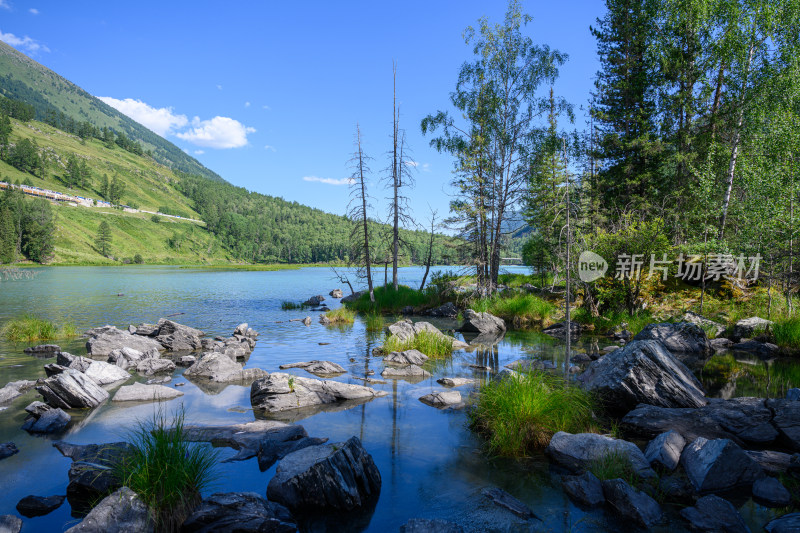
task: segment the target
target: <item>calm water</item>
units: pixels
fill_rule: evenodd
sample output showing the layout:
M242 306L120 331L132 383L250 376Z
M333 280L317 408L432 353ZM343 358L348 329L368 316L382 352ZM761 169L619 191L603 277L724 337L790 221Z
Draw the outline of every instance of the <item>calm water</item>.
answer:
M559 488L559 478L542 455L521 461L486 458L479 440L469 431L464 411L440 411L419 402L419 396L442 389L435 380L442 376L487 377L471 369L470 364L488 365L496 369L521 357L539 357L563 365L563 347L537 333L513 332L490 351L456 352L451 360L432 368L433 377L418 383L389 380L386 385L372 384L389 395L344 411L320 413L297 421L312 435L336 442L357 435L372 455L383 477L382 491L375 510L341 530L394 532L411 517L450 519L474 531L606 531L626 528L601 512L586 513L572 504ZM173 320L205 330L209 335L229 335L237 324L247 322L262 335L246 366L273 372L283 363L323 359L339 363L349 371L336 380L358 384L369 369L379 378L383 359L371 357L372 348L381 344L382 334L369 334L359 320L350 328L329 328L315 322L308 327L287 320L307 316L307 311L280 311L282 300L301 301L339 286L327 268L269 272L212 271L157 267L101 268L39 268L33 281L0 282L0 323L27 311L58 322L73 322L80 331L105 324L125 327L181 312ZM70 460L61 456L48 437L34 437L19 429L25 417L24 406L40 397L33 390L0 411L0 442L14 441L21 453L0 462L0 514L16 514L15 505L25 495L65 494ZM183 397L165 403L171 411L183 404L190 424L234 424L253 420L248 387L233 385L205 392L183 378L178 368L171 384L186 382ZM155 404L129 405L108 403L87 414L73 414L73 425L59 439L82 444L124 440L126 428L153 415ZM260 473L255 459L218 465L219 478L213 491L253 491L264 495L275 468ZM0 342L0 386L12 380L44 378L43 361L23 354L23 347ZM482 488L496 485L527 503L544 520L527 522L493 506L479 494ZM48 516L25 520L23 531L61 531L77 523L67 502ZM749 502L740 510L756 531L772 516L770 512ZM402 268L400 282L418 286L423 270L418 268ZM62 348L74 354L85 354L84 340L62 343ZM430 320L442 329L454 329L456 321ZM221 460L234 454L233 450L221 448ZM330 298L326 302L334 309L340 303ZM311 378L304 370L287 371ZM677 523L662 530L681 530ZM471 390L462 386L462 396Z

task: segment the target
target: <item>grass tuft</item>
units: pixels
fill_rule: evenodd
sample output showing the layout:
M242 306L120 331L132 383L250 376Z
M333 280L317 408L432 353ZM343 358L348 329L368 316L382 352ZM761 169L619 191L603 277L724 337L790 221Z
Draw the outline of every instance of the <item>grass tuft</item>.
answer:
M397 336L391 335L387 338L382 348L383 353L399 352L414 349L419 351L431 358L440 358L450 356L453 350L453 339L445 335L432 332L423 329L412 338L402 342Z
M349 309L343 307L334 310L328 311L325 316L329 319L331 325L349 325L354 323L355 316L355 312Z
M800 349L800 316L787 319L776 322L772 328L776 344L782 347L794 349Z
M54 340L60 338L71 338L75 337L77 333L74 324L66 323L60 327L51 321L42 319L33 315L23 315L23 316L12 319L3 326L2 331L2 336L7 340L13 342L37 342Z
M638 483L638 476L635 471L628 455L615 450L608 453L590 462L587 466L587 470L591 472L601 481L620 478L626 481L630 485L635 487Z
M355 311L366 313L399 313L406 307L432 306L440 304L436 291L431 286L421 291L400 284L395 292L393 285L374 288L375 303L371 302L368 293L363 293L358 300L346 303L347 307Z
M214 476L214 469L219 453L208 445L190 443L186 438L184 427L185 414L181 407L170 421L161 409L148 422L140 422L127 438L133 447L133 452L127 455L114 468L114 472L120 482L138 494L151 511L157 532L177 532L184 521L201 500L201 493L211 486Z
M370 313L366 315L365 321L366 325L366 330L370 332L378 332L382 331L385 325L385 322L382 316L376 313Z
M296 302L290 301L282 301L281 304L281 309L285 311L290 310L295 310L303 308L302 304Z
M556 312L556 306L550 302L531 294L522 294L517 293L510 295L494 295L490 297L478 299L471 304L471 308L477 312L488 312L518 326L527 325L537 322L541 323L551 317Z
M563 377L542 372L532 372L486 384L482 389L477 405L470 415L471 427L486 437L490 451L499 455L519 457L548 446L553 434L559 431L574 433L597 431L592 414L593 403L589 394L582 390L565 382Z

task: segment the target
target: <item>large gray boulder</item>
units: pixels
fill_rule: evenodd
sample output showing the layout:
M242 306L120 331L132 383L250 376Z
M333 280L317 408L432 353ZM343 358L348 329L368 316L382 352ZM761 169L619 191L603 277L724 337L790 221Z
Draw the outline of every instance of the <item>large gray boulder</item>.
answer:
M269 375L264 370L257 368L252 368L244 369L242 365L232 360L226 355L216 352L206 353L182 374L187 378L200 381L210 381L218 383L245 382L249 382Z
M680 514L689 524L690 529L694 531L713 533L719 532L730 533L750 533L750 530L737 510L730 502L715 495L708 495L698 499L694 506L682 509Z
M163 401L173 399L177 397L183 396L184 393L169 387L157 384L149 385L136 382L132 385L121 387L111 400L116 402L129 401Z
M271 413L275 413L290 410L338 403L350 400L361 400L384 396L387 392L377 391L368 387L327 380L320 380L289 375L282 373L272 373L253 382L250 395L251 403L254 409L261 409Z
M579 376L583 388L598 395L610 411L617 413L626 413L634 406L641 403L665 407L700 407L707 404L702 385L685 365L676 359L659 341L649 340L632 341L621 349L613 352L590 364L585 372Z
M408 365L406 364L420 365L429 359L428 356L417 350L412 349L400 352L392 352L384 358L384 362L387 362L400 365Z
M182 533L213 533L218 532L257 533L263 532L276 533L292 533L297 531L297 525L290 512L284 506L268 501L256 493L250 492L232 492L230 493L216 493L203 500L201 504L197 506L181 527Z
M71 416L59 408L52 407L42 402L35 401L24 409L29 413L25 420L22 429L31 433L46 434L60 432L68 425L71 420Z
M712 398L706 406L698 408L666 408L648 405L639 405L621 419L622 426L626 431L641 437L652 438L666 431L673 430L681 434L686 440L691 441L699 437L710 439L724 438L729 439L740 445L763 446L773 443L779 436L779 432L773 425L773 411L764 399L743 397L726 400Z
M641 527L651 528L660 522L663 513L658 503L652 498L643 492L632 487L622 479L606 480L602 482L603 492L607 502L612 509L623 518L631 520Z
M676 431L670 430L658 436L649 443L644 453L645 457L653 467L657 466L668 471L673 471L679 465L681 453L686 444L684 437Z
M18 381L10 382L0 389L0 404L9 402L25 393L36 385L36 381L26 380L20 380Z
M136 365L136 370L137 372L146 376L150 376L161 373L170 373L174 371L176 367L175 363L169 359L155 358L148 358L139 361Z
M65 499L64 495L57 495L45 497L30 495L23 498L17 503L16 508L19 513L25 517L30 518L47 515L62 505Z
M123 369L134 367L142 360L152 358L159 358L160 354L158 350L154 349L144 352L130 348L125 347L121 349L114 350L109 354L107 362L115 365Z
M727 439L718 439L710 440L700 437L684 448L681 458L681 463L690 481L697 492L701 493L720 492L744 487L748 487L765 474L760 466L738 446L733 442Z
M188 337L204 337L206 333L198 329L183 325L168 319L163 318L158 321L158 331L157 336L170 335L178 333Z
M757 317L751 317L749 318L740 320L734 325L732 337L735 342L739 342L742 338L752 338L762 334L773 325L772 321L767 320Z
M301 368L312 374L324 376L335 375L341 374L346 372L346 369L335 363L327 361L315 360L312 361L295 363L280 365L279 369L284 369Z
M102 357L107 358L113 350L121 349L126 347L143 352L153 349L163 351L164 347L157 341L149 337L138 335L132 335L127 331L120 330L114 327L107 327L98 332L90 337L86 344L87 352L94 357Z
M659 323L647 325L635 336L633 340L653 340L661 342L669 351L675 354L707 354L712 351L705 331L698 325L688 322L679 323Z
M106 362L93 360L83 373L100 385L106 385L122 381L127 381L131 376L126 370L118 366Z
M462 404L462 398L459 391L440 391L436 392L430 393L419 398L420 401L428 405L439 408L455 406Z
M418 381L430 377L430 373L419 366L411 364L400 367L387 367L381 372L381 376L385 378L398 379L404 379L412 381Z
M93 408L108 399L109 393L83 373L73 369L68 369L63 372L48 378L36 386L36 390L41 394L47 404L63 409L80 408Z
M126 533L135 532L148 533L154 530L153 524L147 506L133 491L126 487L121 487L115 492L107 496L96 506L90 512L79 524L67 530L67 533Z
M711 331L714 333L714 337L718 337L725 331L726 327L725 325L711 320L704 317L691 311L687 311L682 318L682 322L688 322L696 325L700 327L706 332Z
M466 343L444 334L437 328L428 322L422 321L414 323L409 319L404 319L392 324L387 327L388 332L392 335L396 337L401 341L406 341L410 340L422 331L426 331L433 334L443 337L451 341L454 350L466 348L470 345Z
M469 309L464 312L464 323L458 330L464 332L483 334L498 335L503 334L506 330L505 322L500 318L493 315L487 312L477 312Z
M308 447L290 454L283 458L277 467L276 474L268 484L267 496L270 500L280 503L294 513L305 511L347 511L366 506L376 501L381 489L381 476L370 454L365 450L357 437L352 437L345 442Z
M551 459L562 466L574 471L583 471L592 463L612 454L624 455L628 458L634 471L643 478L651 478L656 476L642 452L636 445L630 442L601 435L590 433L572 434L564 432L557 432L552 438L545 451Z

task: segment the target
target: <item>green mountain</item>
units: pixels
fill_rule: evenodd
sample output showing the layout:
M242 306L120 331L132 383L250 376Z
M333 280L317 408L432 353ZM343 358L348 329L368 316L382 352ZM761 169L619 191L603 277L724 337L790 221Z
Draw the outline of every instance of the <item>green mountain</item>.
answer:
M140 143L144 149L149 151L156 161L172 169L191 174L199 175L213 180L224 181L221 177L184 152L180 148L91 95L79 87L0 40L0 95L32 105L35 111L35 118L40 121L53 123L47 117L65 117L77 122L88 122L100 129L107 127Z

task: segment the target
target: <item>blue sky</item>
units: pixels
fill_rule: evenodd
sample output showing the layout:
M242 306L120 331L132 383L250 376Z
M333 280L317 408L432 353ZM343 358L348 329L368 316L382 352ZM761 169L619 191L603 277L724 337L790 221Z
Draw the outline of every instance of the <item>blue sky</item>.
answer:
M356 122L360 123L367 153L374 158L372 195L379 210L386 194L377 182L387 164L386 153L390 146L392 107L392 60L397 62L397 89L402 121L417 168L415 189L410 193L412 209L420 222L427 220L429 205L444 215L448 206L452 158L431 148L419 130L421 118L440 109L450 110L448 95L453 90L461 64L471 58L471 47L463 42L462 31L485 15L493 22L501 22L507 3L469 0L452 1L358 2L166 2L52 1L0 0L0 38L169 139L233 184L341 214L345 213L348 197L346 181ZM597 67L596 46L588 27L604 12L601 0L525 1L523 6L534 19L524 30L537 43L545 43L570 55L555 90L577 106L586 104Z

